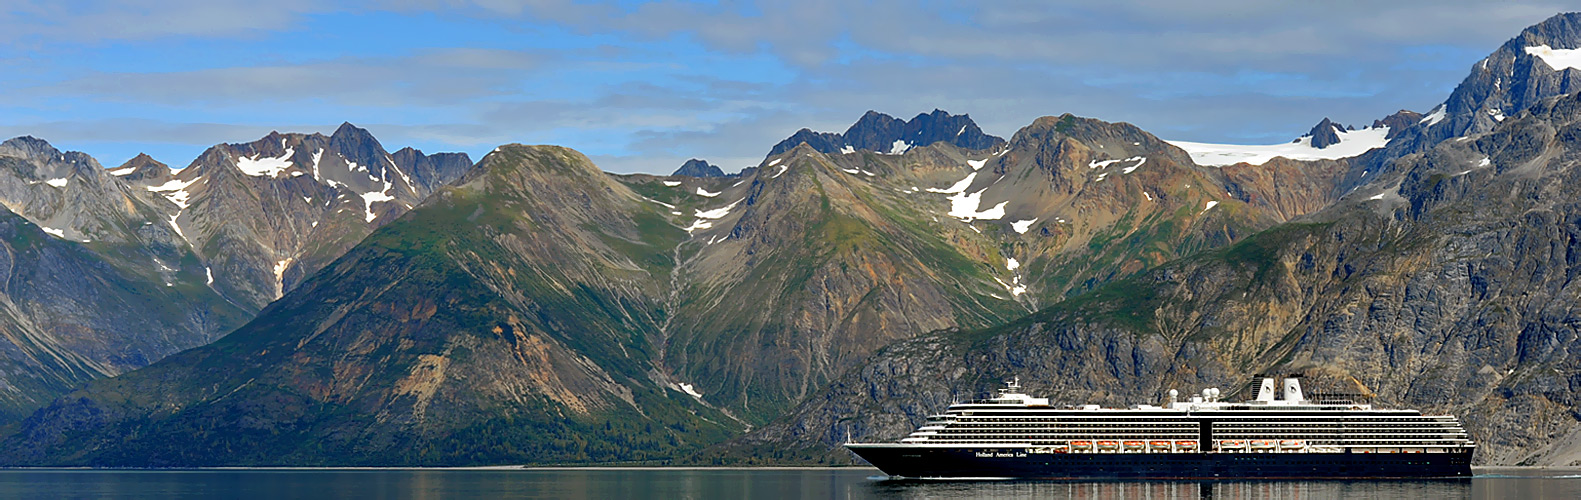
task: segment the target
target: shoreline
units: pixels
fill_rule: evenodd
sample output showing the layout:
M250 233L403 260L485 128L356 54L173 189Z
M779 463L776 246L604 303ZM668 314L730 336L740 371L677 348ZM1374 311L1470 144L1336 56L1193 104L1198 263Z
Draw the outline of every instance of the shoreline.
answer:
M186 467L156 468L116 467L0 467L0 472L15 471L109 471L186 472L215 471L570 471L583 470L608 471L639 470L643 471L724 470L864 470L879 471L873 466L769 466L739 467L723 466L611 466L607 465L587 466L536 466L502 465L498 466L424 467L417 466L365 467L358 466L334 467L257 466Z
M814 471L864 470L879 473L877 468L869 466L640 466L534 466L505 465L501 466L431 467L295 467L291 466L155 468L39 467L0 467L0 472L92 471L97 472L146 472L271 471L294 472L323 471L558 471ZM1581 473L1581 466L1473 466L1472 470L1480 474L1504 471L1552 471Z

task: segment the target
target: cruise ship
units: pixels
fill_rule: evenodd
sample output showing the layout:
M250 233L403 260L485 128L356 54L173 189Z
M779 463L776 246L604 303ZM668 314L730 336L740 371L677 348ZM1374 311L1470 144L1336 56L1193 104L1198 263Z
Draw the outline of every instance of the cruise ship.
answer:
M1376 408L1356 396L1304 396L1299 378L1286 378L1277 392L1274 378L1261 378L1248 401L1221 401L1218 388L1209 388L1183 402L1172 389L1164 406L1140 405L1129 408L1103 408L1098 405L1060 406L1022 393L1018 381L1010 381L990 399L953 404L942 414L930 415L922 426L897 443L845 443L846 447L891 477L926 479L1041 479L1422 478L1468 478L1475 444L1455 416L1423 414L1417 410Z

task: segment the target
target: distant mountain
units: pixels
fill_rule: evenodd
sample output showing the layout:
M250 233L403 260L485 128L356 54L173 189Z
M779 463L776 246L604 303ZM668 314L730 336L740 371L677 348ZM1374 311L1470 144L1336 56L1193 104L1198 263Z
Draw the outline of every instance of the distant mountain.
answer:
M1264 193L1261 178L1229 168L1198 167L1184 152L1133 126L1068 116L1040 118L996 150L966 150L944 142L892 154L869 152L825 154L803 144L733 178L603 174L574 150L506 145L484 159L471 174L374 233L226 338L115 379L97 381L36 413L0 449L0 463L124 465L593 463L671 459L775 420L887 345L933 330L990 327L1186 254L1223 245L1281 221L1302 204Z
M0 345L0 423L19 419L56 396L91 379L115 375L142 366L171 353L206 343L249 319L253 311L230 303L208 285L197 255L173 231L153 194L125 185L84 154L58 151L42 140L23 136L0 145L0 257Z
M664 210L598 170L580 153L557 147L508 145L486 156L472 173L407 216L379 230L333 265L275 303L250 324L214 344L168 358L131 376L105 380L41 412L23 432L29 441L0 458L9 463L46 461L135 465L230 464L397 464L554 463L659 459L723 438L729 417L661 384L654 333L666 319L672 248L687 232L667 223ZM55 426L63 418L75 421L81 432ZM201 431L222 424L224 432Z
M338 257L377 226L395 218L434 189L468 171L470 162L464 154L424 155L411 149L387 156L367 132L346 124L334 135L273 134L253 143L218 145L179 172L143 154L109 171L85 154L58 151L43 140L25 136L0 143L0 204L25 223L11 225L21 241L29 224L76 252L35 244L12 248L15 259L55 258L30 264L47 266L41 270L14 269L12 287L0 292L14 304L12 312L0 319L0 330L13 332L0 345L0 362L33 367L19 370L0 369L0 386L16 389L0 393L0 423L16 418L82 382L144 366L169 354L209 342L240 325L307 274ZM23 249L43 249L24 257Z
M710 164L706 161L694 158L687 161L677 170L671 176L710 177L725 177L726 173L716 166Z
M439 186L461 176L471 165L465 153L429 155L408 148L392 156L367 131L345 123L330 136L274 133L251 143L214 145L181 171L148 177L118 169L131 184L163 197L165 211L181 237L198 251L218 290L232 300L256 311L358 242L374 228L399 216Z
M983 133L968 115L952 115L937 109L930 113L918 115L907 122L875 111L869 111L842 134L812 131L804 128L774 146L769 153L770 157L778 156L804 142L815 150L827 154L833 154L860 150L891 154L898 154L912 148L944 142L967 150L985 150L1001 146L1005 140Z

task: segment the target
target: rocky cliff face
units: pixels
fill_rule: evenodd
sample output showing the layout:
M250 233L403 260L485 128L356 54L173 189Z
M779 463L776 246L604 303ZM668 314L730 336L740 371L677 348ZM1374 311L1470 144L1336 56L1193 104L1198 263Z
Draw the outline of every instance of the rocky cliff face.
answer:
M1563 13L1527 28L1472 67L1470 72L1445 101L1407 127L1391 126L1389 145L1355 159L1354 166L1338 187L1342 193L1370 181L1363 173L1378 174L1394 169L1393 159L1425 151L1444 141L1487 132L1506 119L1545 99L1567 94L1581 90L1581 68L1568 66L1557 54L1581 48L1581 13Z
M1378 404L1456 413L1481 443L1478 463L1510 465L1577 464L1581 406L1574 393L1581 379L1570 281L1578 271L1574 233L1581 206L1563 187L1581 178L1581 95L1541 101L1490 132L1402 159L1398 174L1368 184L1333 207L1258 234L1231 246L1187 258L1070 300L1003 327L966 331L947 331L896 344L832 384L782 421L703 456L703 461L772 456L811 461L848 461L851 457L835 446L848 435L857 439L896 439L955 398L985 393L1000 380L1018 375L1035 392L1069 403L1123 404L1158 401L1169 388L1235 387L1252 372L1304 372L1358 382L1378 394Z
M952 115L938 109L930 113L920 114L908 121L870 110L843 133L814 132L808 129L802 129L774 146L769 153L770 157L778 156L803 143L822 153L831 154L861 150L894 154L899 154L911 148L927 146L937 143L948 143L960 148L975 150L993 149L1003 144L1003 139L983 133L968 115Z
M102 252L121 248L66 240L0 207L0 319L0 420L12 423L65 392L88 381L138 368L174 352L206 343L247 320L251 313L228 303L202 282L202 275L147 264L110 261ZM170 266L188 267L171 260Z

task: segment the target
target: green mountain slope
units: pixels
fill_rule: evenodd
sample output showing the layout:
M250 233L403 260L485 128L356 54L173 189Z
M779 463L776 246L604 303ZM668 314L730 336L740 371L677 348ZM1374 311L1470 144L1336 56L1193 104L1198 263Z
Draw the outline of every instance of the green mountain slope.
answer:
M91 384L32 416L5 445L7 463L72 463L106 465L423 464L618 461L665 457L723 437L722 416L685 398L671 398L647 379L652 349L646 335L665 313L650 301L668 253L652 251L684 233L672 227L653 229L654 210L596 170L579 154L563 148L508 146L488 156L470 177L375 234L239 330L210 345L179 354L132 374Z

